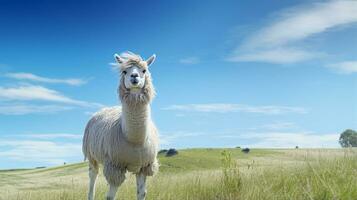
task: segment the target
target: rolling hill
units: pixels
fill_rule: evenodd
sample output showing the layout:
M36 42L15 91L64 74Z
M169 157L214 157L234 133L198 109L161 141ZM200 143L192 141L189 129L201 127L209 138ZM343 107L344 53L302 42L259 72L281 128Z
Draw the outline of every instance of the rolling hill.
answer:
M352 199L357 197L357 151L352 149L253 149L247 155L239 149L222 149L202 148L200 149L189 149L179 150L179 154L172 157L159 156L160 164L160 172L153 178L148 179L148 199L289 199ZM40 200L44 199L63 200L86 199L88 177L87 176L87 163L83 162L48 168L16 170L0 170L0 200ZM117 199L135 199L135 177L128 173L126 182L121 186L117 195ZM97 184L96 199L104 199L107 188L102 174L100 174Z

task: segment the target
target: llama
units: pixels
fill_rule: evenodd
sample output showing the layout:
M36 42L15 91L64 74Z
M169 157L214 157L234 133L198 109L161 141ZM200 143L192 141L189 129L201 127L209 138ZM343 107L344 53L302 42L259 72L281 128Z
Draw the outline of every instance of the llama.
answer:
M158 146L158 132L151 118L150 104L155 95L155 91L152 82L150 73L147 68L155 61L155 54L145 61L140 56L130 52L127 52L120 55L115 54L114 56L120 67L120 83L118 89L119 98L122 104L121 108L118 106L105 108L93 115L87 124L83 139L83 152L85 157L89 162L89 185L88 200L93 200L95 193L95 184L98 172L99 164L103 165L103 173L109 185L109 190L107 193L107 200L113 200L120 185L124 182L126 171L136 174L137 194L137 200L144 200L146 195L146 177L154 175L158 170L159 165L157 160Z

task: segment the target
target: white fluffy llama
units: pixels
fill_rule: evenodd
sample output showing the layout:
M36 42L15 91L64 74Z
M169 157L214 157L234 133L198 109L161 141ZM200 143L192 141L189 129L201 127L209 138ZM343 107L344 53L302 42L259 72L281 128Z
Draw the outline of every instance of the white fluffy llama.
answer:
M122 107L117 106L103 109L95 114L89 121L86 126L83 140L83 152L85 157L89 162L89 176L90 180L89 185L88 199L93 200L95 192L95 184L98 172L99 163L103 165L103 173L110 187L107 196L107 200L113 200L117 191L119 186L124 182L126 171L136 174L137 190L137 200L144 200L146 195L146 176L152 176L158 169L157 155L158 149L158 135L157 130L151 118L150 103L153 98L155 93L148 67L155 61L155 54L145 61L141 57L130 52L119 55L115 54L115 58L120 66L121 75L118 89L119 97L122 103Z

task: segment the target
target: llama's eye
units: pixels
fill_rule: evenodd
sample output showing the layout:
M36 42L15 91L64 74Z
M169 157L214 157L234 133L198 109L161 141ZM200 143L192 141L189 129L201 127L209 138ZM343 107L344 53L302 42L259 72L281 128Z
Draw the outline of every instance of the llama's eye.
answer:
M147 71L145 70L141 71L144 73Z
M124 71L121 73L126 74L127 74L127 71Z

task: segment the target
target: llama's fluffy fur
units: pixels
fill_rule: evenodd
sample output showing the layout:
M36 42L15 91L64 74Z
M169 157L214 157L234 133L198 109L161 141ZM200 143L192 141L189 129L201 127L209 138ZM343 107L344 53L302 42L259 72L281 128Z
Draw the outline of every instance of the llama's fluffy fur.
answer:
M155 92L149 72L147 73L145 84L140 93L131 93L124 85L124 78L121 74L120 84L118 88L119 97L122 103L122 107L118 106L115 107L105 108L98 112L91 118L86 127L83 139L83 151L84 155L89 161L91 166L97 167L99 163L104 165L104 174L107 180L110 184L119 185L125 178L125 172L142 173L148 176L152 176L158 169L157 155L159 142L157 130L150 117L150 103L154 96ZM129 53L126 57L126 61L122 66L127 66L134 63L139 64L145 62L138 56ZM143 68L148 66L142 65Z

